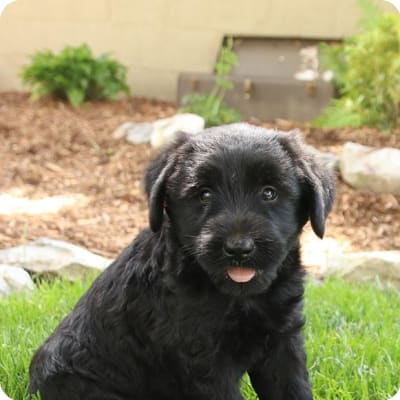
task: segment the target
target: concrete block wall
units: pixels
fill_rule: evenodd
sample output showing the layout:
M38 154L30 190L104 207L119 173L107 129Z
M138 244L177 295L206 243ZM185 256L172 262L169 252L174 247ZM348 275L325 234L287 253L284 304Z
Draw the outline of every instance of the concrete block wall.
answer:
M87 42L96 54L111 51L118 59L129 67L129 82L133 95L169 100L175 100L178 74L183 71L211 72L224 35L230 34L235 35L273 37L341 38L355 32L358 13L355 0L297 0L289 3L278 0L113 0L17 0L7 7L0 18L0 91L21 89L18 73L22 65L29 61L29 55L40 49L50 49L58 51L66 45L76 45ZM376 0L387 9L394 9L382 0Z

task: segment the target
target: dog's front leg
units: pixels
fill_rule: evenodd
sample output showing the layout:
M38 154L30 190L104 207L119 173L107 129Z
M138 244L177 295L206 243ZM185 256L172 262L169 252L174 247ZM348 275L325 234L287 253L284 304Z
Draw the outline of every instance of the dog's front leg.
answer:
M268 344L268 348L265 359L249 371L250 378L253 386L260 400L312 400L312 395L310 385L308 379L308 373L306 367L306 358L304 350L303 338L300 334L287 336L271 336Z

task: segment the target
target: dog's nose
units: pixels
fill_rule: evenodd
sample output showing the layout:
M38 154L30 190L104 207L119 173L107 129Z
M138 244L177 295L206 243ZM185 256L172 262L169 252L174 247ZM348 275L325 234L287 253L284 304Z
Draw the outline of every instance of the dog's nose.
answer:
M255 244L252 238L244 238L232 237L227 239L224 245L224 250L227 255L234 257L240 258L244 258L250 255L253 251L255 247Z

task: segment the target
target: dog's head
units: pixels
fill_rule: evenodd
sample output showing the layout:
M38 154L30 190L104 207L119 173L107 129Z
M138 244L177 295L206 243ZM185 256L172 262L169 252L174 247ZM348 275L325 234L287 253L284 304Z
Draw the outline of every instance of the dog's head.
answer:
M284 133L243 124L235 124L208 129L196 136L182 135L151 164L146 173L145 184L149 202L150 227L155 232L162 229L164 219L168 219L168 224L183 253L194 258L211 280L222 292L235 295L257 294L267 289L275 278L280 267L292 248L298 243L298 237L304 224L310 219L313 230L320 237L324 235L325 220L333 202L335 187L335 177L324 165L317 154L303 144L297 132Z

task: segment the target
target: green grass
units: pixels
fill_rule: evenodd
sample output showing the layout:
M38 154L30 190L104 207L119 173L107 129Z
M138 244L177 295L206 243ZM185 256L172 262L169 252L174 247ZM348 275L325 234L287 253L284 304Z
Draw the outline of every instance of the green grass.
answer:
M52 284L42 283L39 290L35 290L32 295L25 297L10 297L5 300L0 300L0 385L6 394L14 400L20 400L27 399L28 366L33 353L37 348L52 331L64 315L70 310L90 284L90 281L72 283L60 280Z
M381 290L371 285L351 285L335 279L318 286L308 285L306 299L306 310L307 322L305 332L309 367L315 400L385 400L392 396L400 386L400 294L393 290ZM11 297L0 302L0 384L6 393L15 400L26 400L27 369L33 352L54 328L62 316L69 311L89 285L91 281L74 283L58 281L51 285L45 283L29 297ZM243 392L248 400L256 400L255 396L245 376L243 383Z

